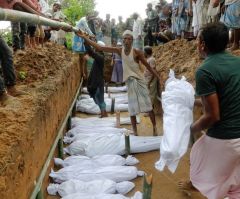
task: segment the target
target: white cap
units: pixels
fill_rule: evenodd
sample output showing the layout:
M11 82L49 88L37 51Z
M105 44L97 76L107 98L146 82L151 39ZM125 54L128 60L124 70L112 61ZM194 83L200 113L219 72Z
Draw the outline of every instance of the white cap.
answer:
M101 46L106 46L104 42L100 41L97 41L97 44Z
M132 31L128 30L125 30L123 34L123 36L128 35L134 36L133 35Z
M123 44L119 41L118 43L117 41L117 45L120 46Z

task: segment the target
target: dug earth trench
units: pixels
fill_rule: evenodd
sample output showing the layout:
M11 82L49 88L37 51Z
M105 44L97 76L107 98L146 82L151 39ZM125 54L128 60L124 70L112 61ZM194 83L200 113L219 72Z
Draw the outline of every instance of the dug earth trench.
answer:
M36 181L46 160L49 151L55 139L59 126L62 122L68 110L79 85L82 74L78 61L78 55L74 55L60 46L48 43L42 48L34 50L29 50L16 54L14 64L16 68L17 82L17 88L27 92L30 94L15 98L11 98L6 106L0 106L0 196L4 199L27 199L33 190ZM182 74L194 85L194 74L201 61L198 57L198 55L194 41L188 42L184 40L176 40L169 43L163 46L155 47L154 52L157 63L157 69L161 76L161 84L163 89L164 83L171 67L179 78ZM176 181L183 177L188 177L189 165L188 154L183 158L177 171L178 175L171 175L167 170L163 173L158 172L153 168L154 163L159 157L159 151L137 155L140 161L139 168L144 170L148 173L154 173L154 178L153 199L164 198L162 199L189 198L177 190ZM143 122L139 127L141 135L149 135L145 132L151 132L151 128L149 121L145 123L143 118ZM138 178L135 182L137 186L135 190L141 190L141 182ZM201 114L201 110L196 110L195 115L197 117ZM202 197L198 195L191 195L192 198L200 199ZM108 74L107 80L109 80L110 71L106 70L105 74ZM240 51L235 51L234 54L240 55ZM162 127L161 122L158 122L160 130ZM159 116L158 121L163 119Z
M60 46L48 43L45 47L18 53L14 56L14 64L16 69L17 81L17 88L29 93L17 98L12 98L8 101L6 106L0 106L0 196L4 199L25 199L29 198L52 145L56 136L58 128L66 115L75 94L80 84L80 80L81 72L79 67L74 63L75 60L71 53Z

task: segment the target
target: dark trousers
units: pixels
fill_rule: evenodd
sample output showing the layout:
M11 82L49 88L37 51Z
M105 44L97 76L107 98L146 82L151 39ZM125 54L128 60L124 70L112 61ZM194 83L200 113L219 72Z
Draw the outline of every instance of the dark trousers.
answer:
M11 21L12 30L13 46L13 48L14 50L23 49L25 48L25 36L27 32L27 28L26 23L12 22Z
M0 37L0 57L2 69L3 76L4 78L4 82L0 75L0 92L3 92L5 89L5 85L8 86L14 86L16 82L16 78L13 66L13 57L11 49L8 46L4 39Z
M147 34L144 39L144 46L157 46L157 42L156 37L151 34L155 32L156 32L157 28L157 26L148 26L147 30Z
M104 86L99 86L97 89L95 94L93 98L94 102L98 105L101 111L105 111L106 109L106 105L104 101Z

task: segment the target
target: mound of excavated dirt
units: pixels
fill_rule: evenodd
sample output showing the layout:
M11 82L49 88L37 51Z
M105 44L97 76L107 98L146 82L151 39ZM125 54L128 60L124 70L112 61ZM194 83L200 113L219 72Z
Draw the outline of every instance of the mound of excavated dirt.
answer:
M196 70L200 65L203 60L200 59L199 56L197 48L197 44L195 40L194 41L180 40L175 40L163 45L153 48L157 66L157 71L159 71L161 79L161 85L163 89L165 81L168 77L169 71L171 69L173 69L177 77L185 76L189 82L195 85L195 72ZM234 56L235 55L240 56L240 50L233 51Z
M47 77L55 75L60 68L62 67L62 63L66 63L66 61L69 61L71 57L69 53L70 52L66 50L64 46L57 45L53 43L46 43L45 47L43 48L38 48L33 50L29 50L17 53L15 57L14 58L14 64L16 71L17 78L18 84L27 84L32 82L41 81Z
M201 61L198 55L196 43L195 41L179 40L175 40L163 45L154 48L154 55L156 59L157 69L159 71L161 79L161 84L163 88L165 82L168 77L169 71L171 69L173 69L177 77L185 76L189 82L193 83L194 85L195 80L194 76L196 69L199 65Z
M69 90L69 93L62 93L64 96L64 100L61 100L62 107L56 107L55 112L58 123L62 118L65 110L69 107L70 101L75 92L76 87L72 81L71 77L76 75L70 75L70 73L80 73L78 68L71 67L70 69L72 53L66 50L61 46L49 43L42 48L17 53L14 57L14 65L16 69L17 81L17 88L28 92L30 94L15 98L13 97L9 100L6 106L0 106L0 192L1 198L15 198L17 194L19 198L26 198L26 193L33 184L46 156L51 143L47 143L55 136L49 129L49 132L38 132L47 122L49 127L52 121L45 121L44 116L41 121L36 121L32 118L42 117L42 115L50 115L51 106L47 107L45 102L50 99L54 95L60 93L62 89ZM34 141L42 154L36 153L34 158L27 157L31 151L36 151ZM42 148L37 145L36 134L44 140ZM53 131L56 131L57 122L54 120ZM57 103L57 99L54 100L53 105ZM62 114L57 115L60 110ZM76 80L80 83L80 78ZM59 94L58 99L62 98ZM28 166L33 163L32 167ZM69 84L65 83L69 80ZM46 134L50 132L52 134Z

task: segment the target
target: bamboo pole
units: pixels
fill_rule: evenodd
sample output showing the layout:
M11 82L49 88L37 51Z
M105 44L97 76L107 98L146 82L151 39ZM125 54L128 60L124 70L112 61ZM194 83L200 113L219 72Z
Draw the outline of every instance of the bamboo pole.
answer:
M116 128L120 128L120 111L118 109L116 112Z
M58 142L58 154L59 158L63 159L64 158L63 145L63 138L61 137Z
M73 27L67 23L54 20L37 15L19 11L7 9L0 8L0 21L4 21L19 22L27 23L32 24L49 26L55 28L62 28L72 30L73 32L77 32L78 30L77 28Z
M143 199L151 199L152 185L152 174L148 176L146 175L144 175L143 182Z
M130 146L130 136L129 131L126 131L125 134L125 153L126 157L132 153L129 151L131 151Z
M113 114L115 109L115 98L112 98L111 103L112 101L111 106L111 114Z

